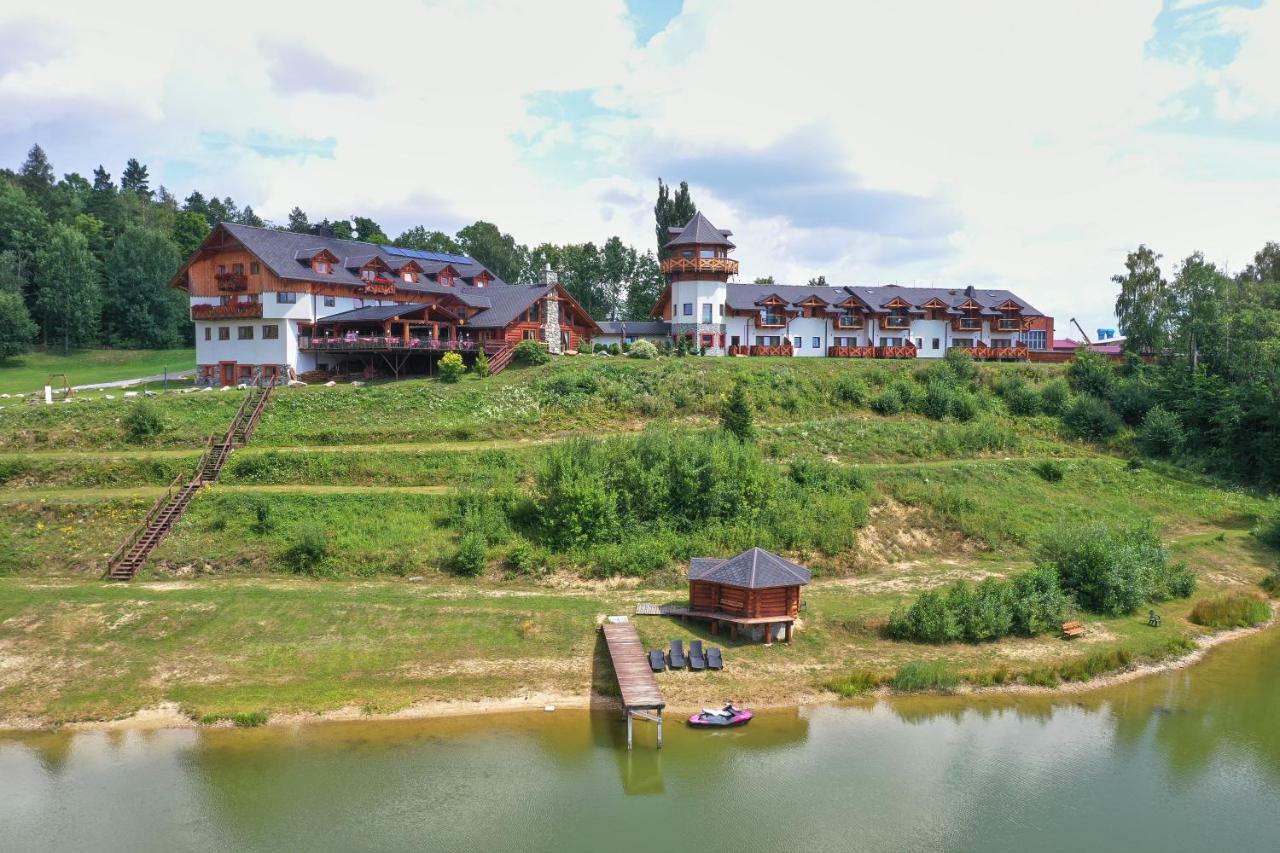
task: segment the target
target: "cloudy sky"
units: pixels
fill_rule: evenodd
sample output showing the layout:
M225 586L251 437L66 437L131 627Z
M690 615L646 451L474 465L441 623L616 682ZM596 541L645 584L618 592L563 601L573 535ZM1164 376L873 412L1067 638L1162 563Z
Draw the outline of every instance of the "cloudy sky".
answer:
M1000 286L1015 289L1065 325L1075 315L1089 328L1110 324L1111 282L1127 250L1144 241L1173 261L1196 249L1237 270L1280 226L1280 5L1259 0L1007 0L957 2L772 0L374 0L365 4L226 0L215 5L128 1L50 0L0 7L0 162L16 168L33 140L44 146L58 170L88 172L101 161L117 178L126 157L137 156L180 198L194 188L231 196L277 222L297 203L315 218L370 214L392 233L414 224L451 231L480 217L494 221L524 242L602 240L612 234L649 247L656 178L688 181L701 208L719 227L733 228L745 279L767 274L798 284L821 272L830 282Z

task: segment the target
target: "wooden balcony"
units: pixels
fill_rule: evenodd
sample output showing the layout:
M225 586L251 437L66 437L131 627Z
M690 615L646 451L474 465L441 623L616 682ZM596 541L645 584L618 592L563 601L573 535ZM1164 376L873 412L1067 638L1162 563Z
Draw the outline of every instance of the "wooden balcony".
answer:
M1009 347L995 347L982 344L972 347L952 347L951 350L958 350L967 353L976 360L1029 360L1029 350L1028 345L1020 344Z
M789 344L775 346L771 345L730 346L727 353L731 356L741 355L760 356L784 356L789 357L793 355L793 347Z
M787 323L787 318L783 315L757 315L754 325L758 328L778 328L785 327Z
M360 292L375 295L393 295L396 291L396 281L391 279L381 278L364 280L360 288Z
M1001 318L995 322L996 329L1002 331L1022 331L1023 323L1020 318Z
M227 292L235 292L246 291L248 284L248 278L244 273L238 272L217 272L214 277L219 290Z
M895 329L900 330L909 328L911 322L910 317L896 317L886 316L879 322L879 327L883 329Z
M660 266L661 272L665 274L684 273L706 273L730 275L737 275L739 270L738 260L726 258L698 258L670 257L663 261Z
M847 358L872 358L876 355L874 346L832 346L828 348L828 356L832 357Z
M232 302L225 304L202 304L192 305L191 314L193 320L239 319L244 318L260 318L264 315L262 303L256 302Z
M861 317L856 317L851 320L847 321L843 318L837 317L835 324L835 328L839 330L860 330L864 328L865 324Z
M875 347L875 357L882 358L889 358L912 359L917 357L917 348L913 345L905 345L901 346L889 346Z
M473 352L482 348L480 342L464 340L452 340L444 341L414 338L405 339L399 336L344 335L333 337L300 337L299 348L303 350L345 352L370 351L418 351L426 353L435 352Z
M953 321L952 328L956 331L980 331L982 327L982 320L979 318L960 318Z

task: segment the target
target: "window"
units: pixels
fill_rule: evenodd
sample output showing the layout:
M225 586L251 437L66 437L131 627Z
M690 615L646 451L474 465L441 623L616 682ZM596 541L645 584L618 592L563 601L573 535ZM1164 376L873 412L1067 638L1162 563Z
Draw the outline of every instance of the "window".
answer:
M536 302L527 310L527 318L529 322L539 322L539 306Z
M1027 330L1024 334L1029 349L1042 351L1046 349L1046 330Z
M241 326L237 328L237 340L253 340L254 336L254 330L252 326Z
M792 344L794 348L799 349L803 349L803 337L797 336L792 339Z
M931 338L931 347L934 351L940 349L940 338Z
M212 331L211 327L206 326L204 329L204 340L209 341L211 340L211 331Z
M858 328L861 324L858 315L850 311L846 311L839 315L837 322L838 326L846 328Z
M254 275L260 274L260 264L257 262L250 262L250 273Z
M903 338L899 337L880 337L880 347L901 347L903 344Z
M297 300L297 294L294 292L276 292L276 302L279 304L295 304Z
M360 276L362 280L369 281L374 278L374 271L371 269L365 269L360 271Z
M714 250L715 249L705 248L699 250L699 258L713 258L717 255Z
M313 268L316 273L323 274L329 274L329 265L328 261L318 260L313 263Z
M768 326L779 326L785 324L785 320L782 314L769 309L765 309L760 312L761 324Z
M473 283L475 287L480 288L485 287L487 283L486 279L477 277L479 278L474 279Z
M535 340L537 336L536 332L532 330L524 330L522 336L524 340Z
M218 327L218 340L223 341L230 341L230 327L226 326Z
M709 348L714 346L714 334L710 333L705 333L700 336L700 345L703 347Z
M898 311L894 311L887 316L885 322L885 327L895 327L904 328L909 325L909 318L906 313Z
M918 337L915 341L915 345L917 349L923 349L923 339Z
M415 282L415 274L411 271L406 271L402 273L402 277L403 281L410 283Z
M817 336L812 336L812 348L817 349L821 349L821 338Z
M756 344L764 346L777 346L781 345L781 337L776 335L770 336L756 336Z
M840 347L849 347L856 346L856 338L848 337L835 337L833 340L833 346Z
M683 314L686 316L693 316L693 303L683 303Z
M240 275L244 275L244 263L235 263L231 265L233 274Z
M1000 348L1006 348L1011 346L1011 339L1007 338L993 338L991 343L993 347Z
M690 258L694 257L693 250L683 250L680 255L685 258Z
M225 264L219 264L217 269L219 275L225 274L226 270Z
M336 297L331 295L327 295L323 297L323 307L336 307Z
M952 342L953 347L966 348L973 348L973 339L967 338L955 338Z
M701 307L702 321L704 323L711 323L713 318L712 316L713 308L712 303L703 303Z
M279 326L275 324L262 325L262 340L279 340Z

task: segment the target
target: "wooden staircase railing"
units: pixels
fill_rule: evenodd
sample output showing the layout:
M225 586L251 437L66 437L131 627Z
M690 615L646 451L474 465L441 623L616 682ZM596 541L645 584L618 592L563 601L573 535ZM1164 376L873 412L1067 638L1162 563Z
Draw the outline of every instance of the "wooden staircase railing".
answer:
M512 359L514 350L514 343L507 341L500 342L485 342L485 352L489 359L489 375L493 376L499 373L509 365Z
M162 542L202 486L216 482L233 448L248 443L277 381L274 377L267 386L254 385L240 406L221 442L215 443L213 434L209 435L192 479L182 484L183 474L178 474L151 508L143 521L108 560L106 575L108 580L130 581L156 546Z

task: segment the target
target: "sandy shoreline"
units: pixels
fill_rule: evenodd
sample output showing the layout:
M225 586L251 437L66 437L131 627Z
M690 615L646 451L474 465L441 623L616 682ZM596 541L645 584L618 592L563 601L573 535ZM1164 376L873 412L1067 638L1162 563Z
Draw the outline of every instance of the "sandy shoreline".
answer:
M572 710L619 707L615 698L598 695L535 693L515 697L475 700L423 701L391 713L370 714L353 705L321 712L272 714L265 725L272 727L348 721L376 722L538 711L550 708ZM1154 663L1140 664L1084 682L1069 682L1053 687L1014 684L977 687L962 685L951 694L958 697L995 694L1034 695L1074 694L1107 688L1151 675L1188 667L1202 660L1210 649L1273 627L1280 605L1272 603L1272 619L1263 625L1233 629L1196 637L1197 648L1182 656ZM127 717L110 720L72 722L59 725L39 718L19 717L0 719L0 731L141 731L176 728L201 728L234 727L230 721L204 724L182 712L177 703L162 703L158 706L141 709ZM795 695L788 701L754 701L748 696L738 701L758 708L795 707L824 702L837 703L838 697L806 691ZM921 694L900 693L887 686L858 698L886 698ZM671 704L665 711L674 717L698 711L700 707Z

